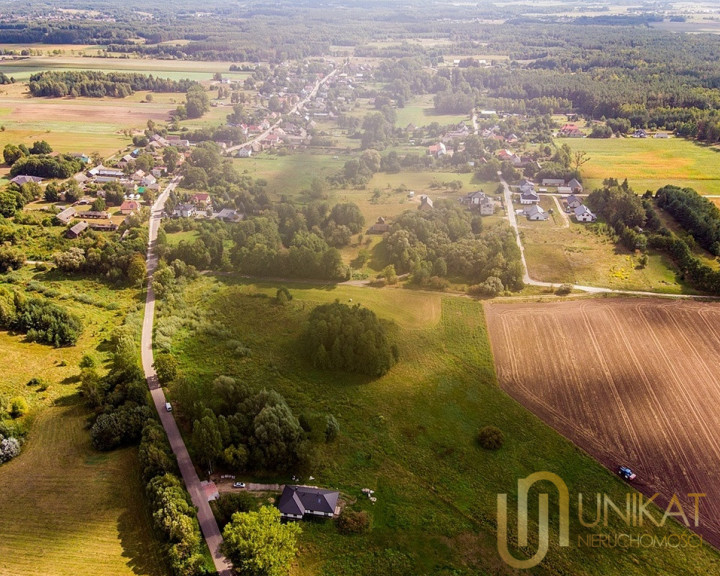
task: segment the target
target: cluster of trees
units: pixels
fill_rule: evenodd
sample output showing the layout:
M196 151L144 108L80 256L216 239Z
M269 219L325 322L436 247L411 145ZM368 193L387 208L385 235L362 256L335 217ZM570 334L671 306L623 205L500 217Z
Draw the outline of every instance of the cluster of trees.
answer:
M103 234L87 234L77 240L75 245L63 252L54 253L53 259L58 268L64 272L103 275L109 280L118 283L129 283L134 286L145 278L145 252L147 245L147 230L140 227L139 221L137 226L127 229L128 233L122 243L117 236L109 237Z
M433 277L455 277L473 284L482 283L490 277L500 278L505 290L520 290L523 285L523 275L519 252L512 230L503 224L484 227L480 217L449 200L438 200L430 211L406 211L393 223L384 241L389 261L399 273L412 273L412 280L421 284L427 282Z
M174 113L174 117L179 120L201 118L210 108L210 103L207 94L201 85L194 83L188 87L186 94L186 102L177 107Z
M659 207L665 210L676 219L701 246L716 256L720 256L720 210L709 200L701 196L694 190L690 188L682 189L676 186L668 185L658 190L655 196Z
M23 266L25 262L25 255L23 251L16 247L5 245L0 245L0 273L6 272L9 270L17 270Z
M197 83L186 79L177 81L169 79L163 79L137 73L105 72L86 70L82 71L44 71L31 75L28 86L31 94L37 97L51 97L78 96L99 98L107 96L121 98L132 95L136 91L173 92L186 92Z
M273 390L256 390L247 384L225 376L218 377L211 383L211 395L204 394L197 384L189 381L180 375L177 379L176 396L192 424L191 448L199 464L211 470L218 463L228 470L239 472L252 470L283 471L306 466L312 458L312 443L331 442L336 436L340 426L331 414L304 414L297 418L283 397Z
M50 154L53 150L49 143L44 140L33 142L32 147L28 149L25 144L16 145L9 143L3 148L3 156L5 163L11 166L18 160L23 157L33 154Z
M29 341L51 344L57 347L75 345L83 329L81 318L63 308L47 300L41 298L29 297L18 291L12 292L4 288L0 288L0 327L26 334Z
M137 444L140 440L143 429L152 413L146 401L147 387L143 372L138 363L137 344L129 327L123 326L115 330L110 343L112 350L112 361L110 370L107 375L101 377L92 358L85 356L81 363L81 391L88 406L93 410L94 416L90 432L94 446L100 450L110 450L123 446Z
M237 572L249 576L287 576L297 552L297 538L301 532L300 524L292 522L283 523L279 511L273 507L265 506L256 511L233 514L231 522L224 528L222 551L231 560Z
M397 362L399 355L397 346L388 338L386 325L378 319L374 312L358 305L352 307L336 302L316 307L310 315L307 327L303 336L303 342L308 356L317 368L360 373L376 377L384 374Z
M66 179L83 170L85 166L81 160L69 154L63 154L56 156L51 156L41 154L19 157L12 165L10 172L10 176L25 175L37 176L44 178L51 178Z
M154 476L145 487L152 513L154 526L166 542L164 548L168 563L174 576L200 576L208 573L205 567L205 559L202 553L202 538L195 509L181 479L170 473ZM156 432L157 436L163 433L161 429ZM158 449L157 444L153 449Z
M642 199L631 190L626 181L620 184L615 179L606 179L604 183L604 188L591 193L588 198L588 205L598 213L614 231L617 239L628 249L644 251L650 248L666 253L673 261L679 269L681 278L696 289L711 294L720 294L720 272L703 263L693 252L686 240L677 236L664 226L655 209L652 199L652 192L647 192ZM702 223L702 219L697 215L691 216L681 205L687 201L688 206L703 206L693 197L694 191L688 192L671 186L660 189L657 196L658 204L675 202L678 213L689 219L698 217L698 223Z
M647 250L647 236L642 232L646 222L646 210L641 199L629 186L627 180L620 183L614 179L606 179L603 183L603 188L595 190L588 196L587 203L595 212L599 216L612 228L622 244L631 251L638 250L643 251Z

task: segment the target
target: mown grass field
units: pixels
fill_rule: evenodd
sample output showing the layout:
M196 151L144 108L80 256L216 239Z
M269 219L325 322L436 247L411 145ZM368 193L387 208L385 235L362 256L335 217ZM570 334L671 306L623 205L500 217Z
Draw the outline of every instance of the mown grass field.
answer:
M628 487L512 400L497 387L482 305L470 300L402 290L371 290L348 286L324 288L290 284L294 300L284 307L261 295L274 292L273 285L256 286L225 276L215 279L205 276L185 290L186 307L202 310L206 321L222 324L252 351L247 358L238 358L217 339L202 330L177 330L172 344L185 376L202 389L221 373L256 386L279 390L288 400L296 415L305 412L333 412L342 427L336 443L318 446L312 473L316 485L339 488L354 507L370 511L374 528L366 535L340 536L331 522L303 522L299 560L293 570L294 576L359 576L374 574L500 575L514 573L503 564L496 553L495 534L496 493L508 493L513 526L517 479L539 470L554 471L563 477L572 492L606 492L621 502ZM376 379L314 370L303 357L299 340L306 317L314 305L334 299L367 305L382 317L396 321L395 335L402 359L386 376ZM560 548L553 544L549 556L532 574L630 575L687 573L687 565L698 573L718 573L718 554L706 548L678 551L663 549L635 549L631 550ZM477 429L490 423L503 429L506 443L498 452L485 452L474 444ZM361 493L361 488L372 488L378 499L374 506ZM425 296L434 303L429 309L418 309L417 301ZM551 495L551 526L556 526L555 504ZM620 529L615 521L601 531ZM675 525L663 529L677 534Z
M574 150L582 150L587 152L590 159L581 169L586 190L590 191L602 185L602 180L606 178L616 178L621 181L627 178L632 188L638 193L643 194L648 189L654 192L661 187L668 184L694 188L700 194L720 194L720 164L717 148L694 143L684 139L675 137L667 139L638 139L634 138L610 139L576 139L568 138L555 140L556 145L567 144Z
M94 450L86 427L88 414L77 392L80 360L84 353L92 355L101 366L106 359L103 343L128 312L137 308L137 291L112 289L98 282L87 280L66 280L52 274L39 274L24 268L10 288L21 289L27 281L34 280L59 304L80 315L84 324L83 334L76 346L58 349L44 345L25 342L24 336L0 332L0 355L3 371L0 380L0 394L25 397L30 409L24 421L30 431L21 456L0 467L0 485L2 489L2 510L0 517L0 574L4 576L46 575L51 576L72 576L101 574L165 576L164 563L146 510L135 448L103 454ZM26 386L32 377L42 378L48 385L47 390Z

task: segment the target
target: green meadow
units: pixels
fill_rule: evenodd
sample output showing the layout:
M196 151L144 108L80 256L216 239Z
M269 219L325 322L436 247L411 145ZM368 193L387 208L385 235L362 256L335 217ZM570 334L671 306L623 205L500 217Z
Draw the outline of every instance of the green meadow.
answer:
M294 299L286 307L274 303L275 284L256 284L229 276L205 277L188 286L184 294L184 308L202 316L202 323L218 324L230 331L230 338L249 348L251 353L241 359L210 332L195 328L175 329L172 344L185 378L207 394L213 378L223 374L255 386L278 390L286 397L295 414L331 412L338 420L342 431L334 443L317 445L312 467L304 473L313 476L313 484L339 489L347 505L372 515L372 530L364 535L339 536L332 522L303 522L299 558L293 575L356 576L375 574L499 575L514 574L497 556L495 538L496 494L509 493L510 527L515 525L517 479L540 469L560 473L572 492L604 492L623 502L627 486L507 396L497 385L482 305L469 299L406 290L288 284ZM305 360L300 341L305 319L315 305L334 300L363 304L394 324L390 331L400 348L401 361L385 376L375 379L342 373L317 371ZM654 573L682 574L690 564L696 572L717 573L718 553L706 548L678 551L663 549L634 549L618 555L613 549L560 548L553 544L546 560L532 574L644 575L651 566ZM486 425L497 425L505 434L505 445L495 453L481 450L474 441L478 429ZM289 477L247 475L242 480L289 481ZM557 512L551 512L551 542L556 542ZM638 532L611 519L610 530ZM374 489L377 502L373 504L361 492L362 488ZM659 535L681 530L674 525L655 531ZM550 511L558 509L551 494Z
M84 353L91 355L101 368L107 359L104 343L129 312L139 322L138 291L113 289L93 280L68 280L51 273L38 273L25 269L15 275L13 284L0 283L4 287L21 290L34 286L42 290L27 293L49 299L81 316L85 329L76 346L61 348L26 342L24 336L0 332L0 353L3 375L0 379L0 393L11 398L22 396L29 404L29 413L18 421L29 432L20 457L0 466L0 485L2 489L2 511L0 518L0 574L4 576L28 576L42 574L58 576L88 576L96 574L166 576L160 546L153 533L138 469L136 447L103 454L93 449L87 427L89 413L78 393L80 361ZM30 378L42 378L43 386L27 386Z

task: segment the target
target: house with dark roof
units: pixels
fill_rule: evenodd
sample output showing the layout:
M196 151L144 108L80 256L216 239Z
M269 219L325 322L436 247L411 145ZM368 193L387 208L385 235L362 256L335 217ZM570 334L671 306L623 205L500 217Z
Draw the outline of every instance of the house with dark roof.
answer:
M315 487L292 485L286 485L278 501L278 508L283 518L290 519L301 519L306 515L331 518L335 516L340 492Z
M568 196L566 200L566 204L567 208L566 211L569 212L574 211L578 207L582 205L582 201L577 195L571 194L573 195Z
M540 199L538 194L534 191L528 190L529 191L522 192L520 196L520 203L524 205L529 204L535 204L539 203Z

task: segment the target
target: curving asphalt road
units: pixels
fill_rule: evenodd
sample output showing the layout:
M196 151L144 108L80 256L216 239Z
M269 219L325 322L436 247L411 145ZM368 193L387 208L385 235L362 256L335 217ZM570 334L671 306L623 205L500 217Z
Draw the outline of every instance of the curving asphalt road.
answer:
M153 400L163 426L166 432L172 449L177 459L180 471L186 487L196 508L199 524L213 558L215 567L220 576L231 576L232 571L231 563L219 552L222 539L218 525L213 515L197 474L172 413L165 410L166 398L159 384L154 367L152 344L155 298L152 286L152 275L158 264L158 258L154 251L154 247L164 206L170 192L177 186L182 177L175 177L158 198L152 208L149 224L149 239L147 259L147 268L148 286L142 332L141 353L143 368Z

